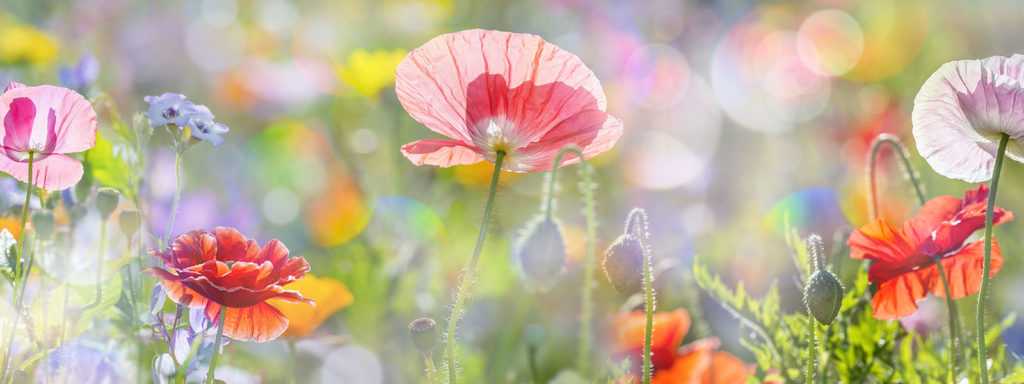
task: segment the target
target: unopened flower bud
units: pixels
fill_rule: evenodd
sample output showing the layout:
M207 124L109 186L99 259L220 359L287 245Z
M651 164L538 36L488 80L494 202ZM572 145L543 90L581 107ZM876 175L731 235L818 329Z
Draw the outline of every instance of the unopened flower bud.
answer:
M539 324L534 323L526 326L523 333L524 341L529 348L536 348L543 344L546 338L546 332L543 326Z
M808 310L818 322L828 325L833 321L841 308L843 299L845 294L843 286L836 276L826 269L824 246L822 239L818 234L812 234L806 241L809 264L813 267L813 271L804 288L804 302Z
M49 210L37 210L32 213L31 220L34 229L41 238L48 238L53 234L55 226L55 217L53 212Z
M125 209L119 213L118 222L120 229L125 236L130 237L138 231L140 223L140 211L133 209Z
M605 272L608 279L619 293L631 293L640 289L643 278L643 268L645 253L642 244L634 235L626 233L622 235L606 250L603 262Z
M120 193L114 189L105 187L97 189L96 203L96 207L102 218L106 219L108 217L113 213L119 203Z
M835 319L841 307L845 293L842 285L834 274L826 270L818 270L812 274L804 290L804 300L808 309L818 322L828 325Z
M409 324L409 328L412 338L414 344L419 351L425 355L430 353L436 346L438 335L435 322L433 319L424 317L415 320Z
M566 258L566 250L561 228L555 221L548 217L541 216L531 222L527 227L523 235L519 240L515 250L515 256L521 268L524 279L529 288L543 292L548 290L554 283L558 275L563 271Z

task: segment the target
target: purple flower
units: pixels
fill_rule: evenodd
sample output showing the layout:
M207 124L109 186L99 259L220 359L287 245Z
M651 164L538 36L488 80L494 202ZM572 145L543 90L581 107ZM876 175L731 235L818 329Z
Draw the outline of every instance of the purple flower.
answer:
M207 141L216 146L220 146L224 142L224 138L219 135L229 132L229 128L222 124L214 122L214 116L210 110L204 106L200 105L195 107L195 111L189 115L187 124L190 128L191 136L197 139Z
M159 96L145 96L144 101L150 104L146 113L151 126L158 127L168 125L175 125L179 127L187 126L189 120L189 116L196 111L196 106L191 102L186 100L184 95L173 93L165 93Z
M912 116L913 132L918 150L936 172L946 177L975 183L991 179L998 145L1004 133L1009 136L1005 155L1015 161L1024 162L1024 143L1020 140L1024 135L1024 55L1016 54L1011 57L994 56L981 60L963 60L944 63L923 85L915 99Z
M73 67L61 67L58 71L58 77L60 81L65 87L78 90L82 90L87 88L97 79L100 69L99 61L90 53L83 53L80 57L78 63Z

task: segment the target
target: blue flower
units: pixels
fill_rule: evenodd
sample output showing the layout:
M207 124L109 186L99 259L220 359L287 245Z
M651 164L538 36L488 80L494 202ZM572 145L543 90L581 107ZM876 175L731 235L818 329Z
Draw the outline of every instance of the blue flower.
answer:
M100 64L96 57L89 53L83 53L80 57L78 63L73 67L63 67L58 70L58 77L60 81L65 87L77 90L83 90L87 88L97 79L100 69Z
M191 102L186 100L184 95L173 93L165 93L159 96L146 96L144 99L149 105L146 113L151 126L158 127L172 124L182 128L187 125L189 121L189 116L195 113L197 107Z
M220 146L224 142L224 138L219 135L229 132L229 127L214 121L214 116L210 110L204 106L200 105L195 107L194 113L189 114L188 119L187 126L189 126L192 137L209 142L216 146Z

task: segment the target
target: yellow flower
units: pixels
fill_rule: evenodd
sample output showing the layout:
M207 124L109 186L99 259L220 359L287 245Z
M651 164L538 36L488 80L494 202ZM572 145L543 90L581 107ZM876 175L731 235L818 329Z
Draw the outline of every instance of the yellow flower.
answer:
M316 301L314 306L303 303L293 303L275 299L267 301L276 308L289 320L289 326L282 336L294 338L301 338L310 334L324 321L337 311L351 304L354 298L351 292L340 282L329 278L320 278L311 274L306 274L304 278L284 286L285 289L299 291L303 297Z
M390 86L394 81L396 67L405 57L409 51L399 48L391 51L379 50L371 52L361 49L355 50L349 55L347 64L338 67L338 76L363 96L375 98L383 88Z
M34 64L50 62L55 58L57 51L56 43L50 36L30 26L17 24L6 18L0 20L0 61L13 64L20 63L29 63Z

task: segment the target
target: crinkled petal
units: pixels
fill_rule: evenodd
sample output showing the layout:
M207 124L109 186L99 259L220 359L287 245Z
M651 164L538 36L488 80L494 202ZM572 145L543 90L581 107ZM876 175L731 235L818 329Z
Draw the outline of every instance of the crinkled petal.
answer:
M226 308L223 332L224 336L237 340L246 341L264 342L276 339L287 329L289 321L281 312L269 304L261 302L252 306L241 308ZM211 302L206 305L206 316L214 326L219 326L221 306L215 303Z
M460 141L450 140L429 139L427 140L421 140L403 145L401 148L403 155L418 166L425 165L423 164L444 167L448 167L456 165L464 165L473 164L484 160L484 158L477 153L470 147Z
M46 190L62 190L72 187L82 178L84 171L82 164L77 160L66 155L55 153L33 162L32 167L32 184ZM23 182L28 182L28 163L18 162L12 160L6 156L0 156L0 170Z
M983 273L984 253L984 240L970 243L953 256L942 258L941 262L949 280L949 288L953 299L959 299L971 295L980 291ZM940 297L946 297L945 289L937 265L933 264L919 273L920 278L925 281L933 295ZM993 239L991 261L990 277L995 276L1001 268L1003 260L998 243Z
M75 91L60 87L44 85L32 87L19 87L11 89L0 95L0 116L6 116L13 100L20 98L31 99L36 111L30 141L47 147L46 152L67 153L81 152L94 146L97 129L96 114L89 102ZM48 137L51 124L54 137Z

